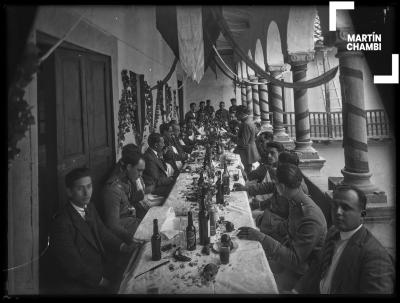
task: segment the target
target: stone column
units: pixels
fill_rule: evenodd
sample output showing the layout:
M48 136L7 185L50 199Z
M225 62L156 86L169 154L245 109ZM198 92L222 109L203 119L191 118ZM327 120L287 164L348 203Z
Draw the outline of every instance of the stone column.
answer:
M266 84L260 84L258 85L259 97L260 106L261 120L262 130L265 130L272 131L272 126L270 122L269 110L268 91L267 80L259 77L258 81Z
M243 81L241 84L241 97L242 105L247 106L247 99L246 86Z
M364 95L363 52L353 51L348 51L346 48L348 34L355 34L351 28L340 28L336 35L336 44L338 51L336 56L339 60L340 78L342 101L343 133L343 142L345 162L345 166L341 171L344 177L342 182L346 184L353 185L362 190L367 196L369 202L379 203L380 202L387 203L386 193L380 191L377 186L371 183L370 178L372 174L369 169L366 117Z
M310 138L310 125L308 105L308 98L307 89L294 89L295 128L296 134L295 147L295 151L299 156L304 166L316 168L320 169L325 161L324 159L320 158L317 151L312 146L312 142ZM301 52L297 53L293 53L289 54L289 60L292 67L293 79L293 83L305 81L307 80L307 62L314 60L314 52ZM309 161L314 160L316 161Z
M246 83L246 98L247 108L248 108L250 113L253 113L253 101L252 90L252 86L250 84Z
M258 84L253 84L252 86L252 90L253 108L253 117L254 121L262 122L261 121L260 110L259 97ZM253 82L258 82L258 78L256 77L252 77L251 80Z
M290 148L293 144L293 140L291 140L289 136L286 132L283 126L283 120L282 97L282 92L281 87L272 83L268 83L268 98L270 102L270 109L273 113L273 130L274 140L282 143L285 147ZM270 66L270 72L273 77L279 80L282 76L283 67L279 66L273 67Z

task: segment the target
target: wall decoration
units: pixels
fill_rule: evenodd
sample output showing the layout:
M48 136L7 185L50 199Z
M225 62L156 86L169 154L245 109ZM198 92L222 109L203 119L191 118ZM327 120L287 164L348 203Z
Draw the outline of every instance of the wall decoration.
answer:
M15 79L9 87L7 107L8 107L8 167L10 168L12 162L20 152L20 149L16 146L20 140L25 137L25 133L29 130L30 126L34 124L35 120L31 110L32 108L24 98L25 93L25 89L32 80L34 75L38 70L39 66L38 55L39 51L33 43L28 43L25 52L21 61L17 68Z
M122 149L125 139L125 135L131 131L137 136L137 130L136 126L137 116L137 90L136 75L133 71L122 70L121 74L122 78L123 87L121 95L121 99L119 100L118 125L118 132L117 136L118 140L118 147Z

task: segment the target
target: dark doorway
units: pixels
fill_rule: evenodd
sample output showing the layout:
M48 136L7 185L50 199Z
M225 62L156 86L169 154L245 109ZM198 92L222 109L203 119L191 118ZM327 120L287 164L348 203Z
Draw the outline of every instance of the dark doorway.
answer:
M38 122L39 170L39 246L41 251L46 248L51 219L56 210L66 203L64 180L66 174L74 168L84 166L91 168L93 178L93 192L92 201L99 208L100 191L106 176L115 162L114 149L112 107L110 64L110 58L64 42L53 54L42 63L38 78ZM42 52L46 52L55 42L44 35L38 35L38 46ZM46 260L40 263L40 278L45 271Z

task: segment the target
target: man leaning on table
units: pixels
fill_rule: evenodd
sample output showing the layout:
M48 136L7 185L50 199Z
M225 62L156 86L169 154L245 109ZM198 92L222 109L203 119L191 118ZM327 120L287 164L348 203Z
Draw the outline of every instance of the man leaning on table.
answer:
M54 292L60 294L92 294L110 292L115 292L122 275L124 265L119 262L120 258L126 258L121 252L127 255L134 249L134 245L128 245L114 235L102 222L91 199L93 189L90 170L86 168L76 168L67 174L65 179L68 202L54 217L51 225L49 253L52 261L53 281L56 285Z
M122 156L116 165L113 171L106 182L102 192L103 212L104 222L109 229L118 237L128 244L132 242L133 235L145 214L151 205L144 199L144 190L137 190L141 185L141 177L145 167L145 162L137 147L133 144L127 144L122 149Z
M271 269L274 274L279 290L288 290L292 289L296 282L307 270L313 259L317 257L323 245L325 239L327 228L325 218L321 210L310 197L304 194L301 188L302 175L298 167L292 164L284 163L278 166L276 174L277 181L276 186L278 194L288 199L290 205L288 219L279 223L277 230L283 239L280 242L269 235L250 227L240 227L238 237L246 239L259 241L263 247L270 263Z
M333 190L332 213L333 226L329 230L321 256L297 284L292 291L293 293L318 294L388 294L393 293L394 289L395 270L393 262L387 251L363 224L363 219L366 214L366 197L364 193L353 186L340 185Z

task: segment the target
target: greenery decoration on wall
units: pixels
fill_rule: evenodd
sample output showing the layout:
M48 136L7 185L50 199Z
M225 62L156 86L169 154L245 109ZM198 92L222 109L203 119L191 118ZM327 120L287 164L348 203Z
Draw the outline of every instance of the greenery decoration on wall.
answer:
M25 92L24 88L26 88L33 78L33 76L38 70L39 66L38 55L39 51L33 43L28 43L21 61L17 68L15 78L9 88L8 97L8 151L8 168L14 159L19 154L20 150L17 146L18 142L23 138L24 138L27 131L35 122L34 117L31 112L32 108L24 98Z
M144 81L144 94L146 109L146 122L149 123L149 127L150 133L152 133L154 129L153 118L153 98L150 86L148 85L147 81Z
M131 129L134 134L137 135L136 121L137 113L137 92L136 75L133 71L128 71L124 69L121 73L123 86L121 97L119 101L118 123L118 147L122 149L125 139L125 134L129 133Z

